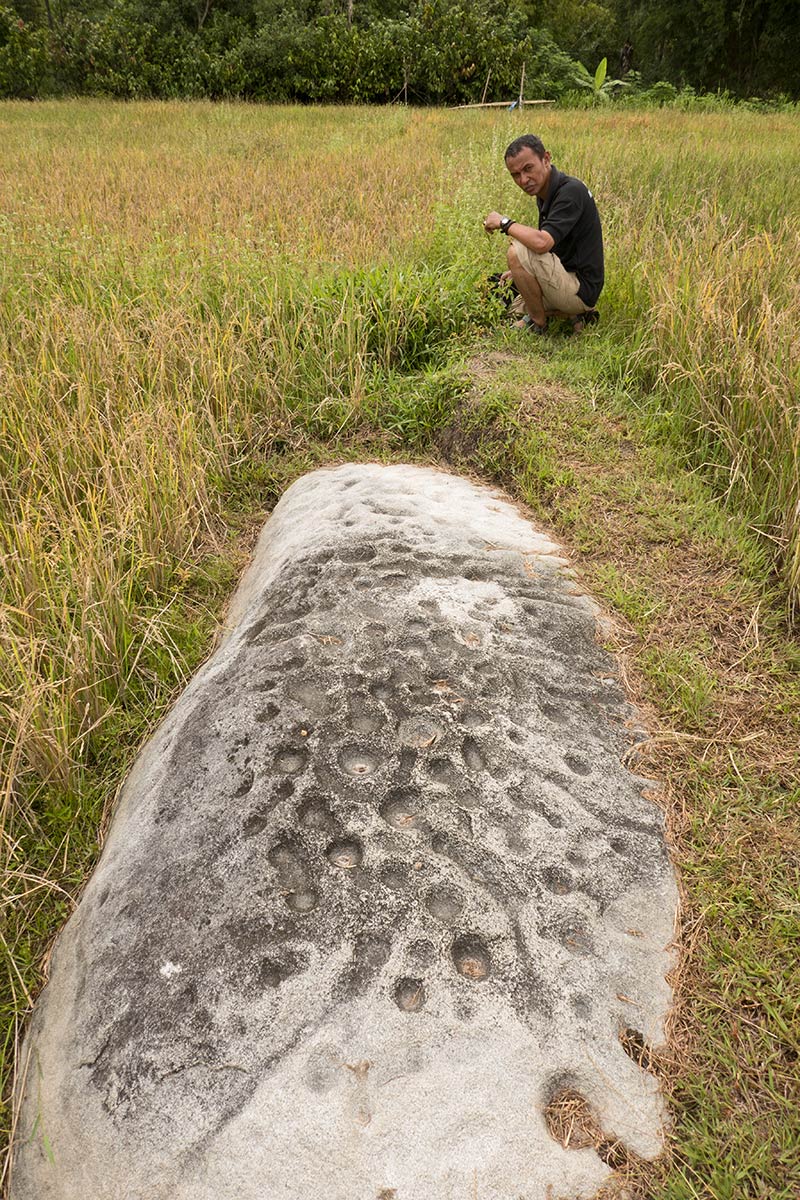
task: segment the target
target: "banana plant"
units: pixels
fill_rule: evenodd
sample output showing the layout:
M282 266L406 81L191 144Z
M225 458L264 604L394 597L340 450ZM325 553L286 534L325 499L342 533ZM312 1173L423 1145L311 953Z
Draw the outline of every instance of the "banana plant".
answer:
M598 65L593 76L582 63L576 63L577 69L573 75L573 80L578 86L591 92L594 103L603 103L609 101L618 89L628 87L627 83L623 80L607 78L607 58L604 57Z

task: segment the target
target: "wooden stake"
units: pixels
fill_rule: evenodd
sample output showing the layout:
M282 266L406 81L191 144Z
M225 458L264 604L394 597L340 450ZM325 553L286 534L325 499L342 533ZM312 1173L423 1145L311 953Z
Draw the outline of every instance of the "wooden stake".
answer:
M524 98L523 100L524 92L525 70L525 63L523 62L522 68L520 88L519 97L519 107L522 108L524 103Z
M485 85L483 91L481 103L482 105L485 101L486 96L488 89L489 83L491 76L491 68L489 68Z

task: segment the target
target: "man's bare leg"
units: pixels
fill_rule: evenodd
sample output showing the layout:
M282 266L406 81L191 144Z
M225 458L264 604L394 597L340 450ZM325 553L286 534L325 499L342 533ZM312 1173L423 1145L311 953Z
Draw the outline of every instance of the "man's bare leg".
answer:
M546 326L547 320L542 293L538 280L520 264L515 250L512 244L508 249L507 259L513 280L522 298L527 312L536 325L542 328Z

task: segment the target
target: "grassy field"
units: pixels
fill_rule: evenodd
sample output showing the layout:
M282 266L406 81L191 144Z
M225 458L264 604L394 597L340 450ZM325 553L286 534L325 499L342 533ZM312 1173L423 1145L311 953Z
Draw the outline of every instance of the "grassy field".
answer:
M555 527L596 592L620 615L630 686L653 715L652 765L666 780L685 903L672 1046L656 1064L676 1118L670 1154L657 1168L634 1168L642 1197L788 1200L800 1193L797 752L800 741L800 648L789 623L800 599L799 221L791 184L800 169L800 118L789 114L537 113L537 127L560 167L589 181L604 217L608 256L601 329L577 343L557 336L536 347L500 326L480 282L501 264L501 242L481 233L481 216L491 207L524 217L528 202L503 176L502 148L533 119L527 114L75 102L0 107L0 800L5 919L0 934L7 966L2 1000L5 1076L10 1079L25 1014L42 982L46 949L95 861L102 824L136 747L210 647L221 607L246 556L255 523L295 475L322 461L369 456L447 462L501 483Z

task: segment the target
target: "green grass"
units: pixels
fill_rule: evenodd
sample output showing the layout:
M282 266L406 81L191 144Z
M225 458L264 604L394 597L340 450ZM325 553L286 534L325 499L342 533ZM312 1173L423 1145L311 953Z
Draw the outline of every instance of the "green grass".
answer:
M642 1195L664 1198L768 1196L788 1200L800 1187L800 1121L796 1102L800 1083L800 976L796 963L800 928L800 843L797 826L800 681L775 582L765 573L763 547L746 522L724 515L706 481L683 466L679 449L653 437L652 425L622 394L586 387L571 396L542 381L542 373L554 375L552 354L525 347L483 390L477 408L492 407L492 397L501 397L507 418L477 451L477 461L553 527L593 590L622 623L615 638L633 693L657 725L646 751L647 772L666 781L674 847L681 874L684 959L677 974L671 1046L658 1065L675 1120L671 1159L661 1167L641 1172ZM606 350L595 338L574 353L602 358ZM474 449L455 464L475 466Z
M797 801L800 648L786 620L800 587L796 328L799 225L789 180L800 165L800 120L792 114L544 113L538 125L561 166L589 180L605 219L609 273L600 329L578 342L557 336L537 346L504 328L481 292L481 280L500 265L501 243L483 236L479 219L490 207L523 214L526 202L502 176L501 153L523 118L497 114L82 102L0 106L0 566L0 746L6 973L2 999L6 1079L28 1005L42 983L44 952L81 891L115 792L142 740L205 655L258 523L294 477L326 461L367 458L436 461L500 483L558 532L591 588L616 613L631 688L659 726L647 754L667 787L684 892L683 942L672 1044L660 1067L676 1120L671 1157L642 1177L652 1198L794 1197L800 1188L798 1152Z

